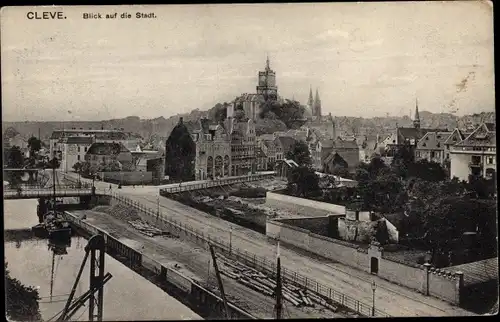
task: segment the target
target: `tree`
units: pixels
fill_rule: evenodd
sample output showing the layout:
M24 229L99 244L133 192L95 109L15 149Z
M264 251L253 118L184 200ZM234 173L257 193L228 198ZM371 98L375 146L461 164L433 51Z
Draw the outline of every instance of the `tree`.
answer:
M74 169L76 173L80 173L82 169L82 163L78 162L73 165L73 169Z
M319 191L319 178L312 169L306 166L299 166L291 169L288 175L288 187L289 191L294 191L296 195L306 197L310 195Z
M290 150L285 154L285 158L288 159L294 160L299 166L309 166L313 163L312 162L309 149L306 143L305 143L301 141L295 141Z
M24 158L20 149L18 146L12 146L9 151L7 163L8 168L14 168L19 169L17 168L22 168L24 164Z
M305 109L299 102L292 100L286 100L282 103L275 101L270 100L265 102L261 105L260 116L262 118L276 118L280 120L290 129L294 129L298 128L304 124L305 120L304 115Z
M344 178L349 179L352 177L351 174L347 168L343 166L337 165L335 165L331 172L331 174Z
M47 164L48 167L51 168L51 169L56 168L56 169L60 167L60 161L56 158L55 157L50 160L49 161Z
M10 272L8 270L8 265L6 261L4 265L5 270L6 308L6 312L10 319L20 321L41 321L42 319L39 307L39 303L40 297L37 289L25 286L18 280L10 276Z
M33 136L28 139L28 146L30 150L30 155L33 155L41 149L42 145L42 144L41 140Z

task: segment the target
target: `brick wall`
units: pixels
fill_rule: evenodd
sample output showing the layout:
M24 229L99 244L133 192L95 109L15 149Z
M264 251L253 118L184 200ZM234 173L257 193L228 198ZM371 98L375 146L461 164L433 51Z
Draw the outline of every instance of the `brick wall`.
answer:
M345 207L338 205L311 200L302 198L294 197L282 194L270 192L266 192L266 205L298 213L309 217L314 216L326 216L330 214L345 215Z

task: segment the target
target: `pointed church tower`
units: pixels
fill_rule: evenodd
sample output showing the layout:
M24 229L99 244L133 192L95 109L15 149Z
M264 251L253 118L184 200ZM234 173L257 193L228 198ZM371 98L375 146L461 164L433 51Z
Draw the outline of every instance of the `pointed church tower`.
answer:
M319 93L317 88L314 102L314 111L313 115L320 119L322 114L321 109L321 101L319 97Z
M309 100L308 98L307 106L311 112L313 116L315 115L314 104L313 96L312 92L312 88L310 86Z
M416 99L416 103L415 116L413 122L414 128L419 129L420 127L420 119L418 107L418 99Z

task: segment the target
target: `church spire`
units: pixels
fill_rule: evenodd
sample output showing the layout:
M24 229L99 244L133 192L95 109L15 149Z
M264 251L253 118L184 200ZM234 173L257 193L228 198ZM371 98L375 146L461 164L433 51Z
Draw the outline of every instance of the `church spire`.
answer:
M269 70L270 68L270 63L269 56L267 53L266 65L266 69Z
M314 102L315 117L316 116L320 118L322 114L321 111L321 101L319 96L319 92L317 88Z
M414 128L420 128L420 119L418 107L418 98L416 98L415 114L414 121L413 119Z

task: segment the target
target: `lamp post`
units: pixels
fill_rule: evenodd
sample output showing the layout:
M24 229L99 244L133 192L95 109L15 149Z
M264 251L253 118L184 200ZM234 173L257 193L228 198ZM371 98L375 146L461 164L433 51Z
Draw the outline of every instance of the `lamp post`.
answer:
M232 228L233 230L232 225L230 225L230 235L229 246L230 250L229 248L230 256L232 253Z
M158 194L157 199L157 220L159 219L160 211L160 197Z
M374 318L375 314L375 296L376 284L374 280L373 280L371 285L372 289L372 315Z

